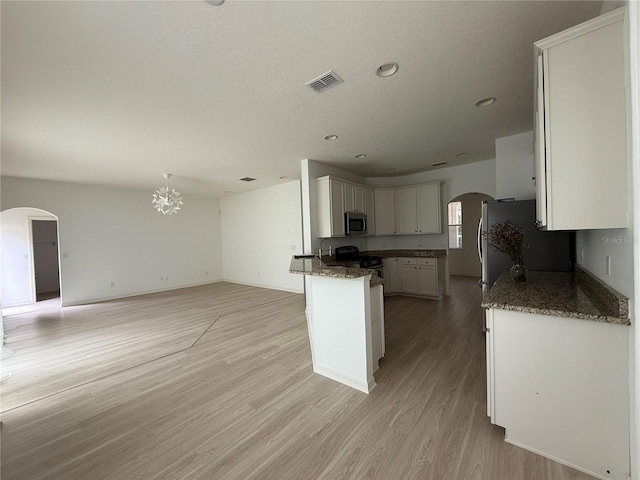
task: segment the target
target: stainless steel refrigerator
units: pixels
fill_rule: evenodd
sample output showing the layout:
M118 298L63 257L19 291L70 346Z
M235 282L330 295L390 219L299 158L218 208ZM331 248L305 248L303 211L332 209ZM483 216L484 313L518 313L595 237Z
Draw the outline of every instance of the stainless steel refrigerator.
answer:
M478 227L478 252L482 266L482 278L481 282L483 298L498 278L505 270L510 269L513 264L509 256L496 250L488 245L487 233L493 224L509 220L525 229L525 239L524 260L528 271L571 271L575 260L575 232L541 231L536 226L536 200L508 201L483 201L481 220ZM486 329L486 319L483 309L483 329Z

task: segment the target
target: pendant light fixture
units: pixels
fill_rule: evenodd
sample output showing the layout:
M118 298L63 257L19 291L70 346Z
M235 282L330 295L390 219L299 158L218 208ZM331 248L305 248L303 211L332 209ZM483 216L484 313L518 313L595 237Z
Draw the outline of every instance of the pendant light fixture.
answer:
M181 209L181 205L183 205L183 200L181 194L174 189L168 186L168 181L173 175L169 173L164 173L163 176L165 179L165 186L162 186L155 190L152 201L154 208L156 208L159 213L166 215L171 215L177 213L177 211Z

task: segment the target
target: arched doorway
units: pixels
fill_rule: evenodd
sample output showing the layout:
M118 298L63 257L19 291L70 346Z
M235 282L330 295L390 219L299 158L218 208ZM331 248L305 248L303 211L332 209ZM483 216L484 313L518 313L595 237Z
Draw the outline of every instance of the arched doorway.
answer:
M447 209L449 240L449 269L450 275L482 277L482 269L477 250L477 240L478 224L482 214L482 201L493 200L493 197L482 193L472 192L457 196L449 202Z
M41 209L26 207L8 209L0 213L0 244L2 263L0 275L0 296L3 316L46 308L60 307L61 301L61 283L58 226L58 217L50 212Z

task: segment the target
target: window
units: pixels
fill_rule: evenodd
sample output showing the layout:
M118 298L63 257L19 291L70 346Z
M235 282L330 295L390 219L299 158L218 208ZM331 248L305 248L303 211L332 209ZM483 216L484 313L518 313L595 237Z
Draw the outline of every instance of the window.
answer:
M449 236L449 249L462 249L462 203L458 201L453 201L448 204L448 214Z

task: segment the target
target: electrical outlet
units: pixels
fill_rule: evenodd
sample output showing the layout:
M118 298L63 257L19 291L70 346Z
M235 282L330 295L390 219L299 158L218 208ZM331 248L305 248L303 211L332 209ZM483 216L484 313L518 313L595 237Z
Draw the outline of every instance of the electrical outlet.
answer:
M29 255L25 253L25 254L22 255L22 259L24 260L28 260L29 259Z
M260 277L260 272L257 272L257 276Z
M290 247L291 252L292 251L296 251L297 250L297 246L292 244Z
M606 257L606 274L610 276L611 274L611 258L608 254Z
M164 276L160 276L160 281L164 281Z
M115 283L113 280L110 284L111 288L114 288L115 287Z
M165 280L168 281L169 280L169 276L167 276L169 275L165 276Z
M205 273L205 275L209 276L207 275L209 275L209 271L207 270Z
M68 254L67 253L63 253L62 255L63 259L67 259L68 258Z

